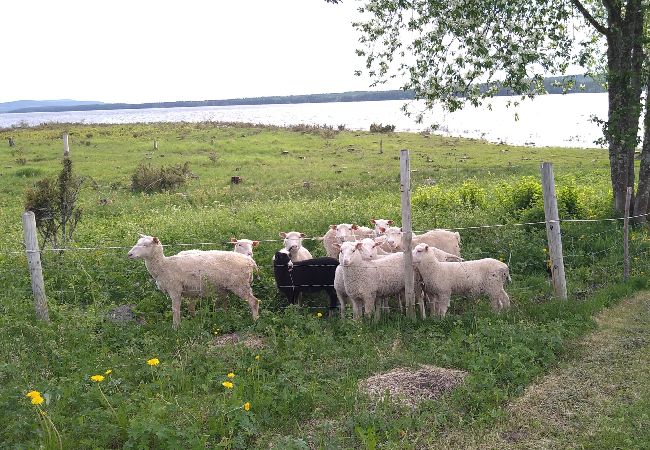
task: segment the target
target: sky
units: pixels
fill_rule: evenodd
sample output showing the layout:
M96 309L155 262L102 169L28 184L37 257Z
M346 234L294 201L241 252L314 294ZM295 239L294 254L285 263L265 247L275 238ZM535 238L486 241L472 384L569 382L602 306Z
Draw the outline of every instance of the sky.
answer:
M369 90L370 79L354 76L354 70L362 68L363 60L355 54L359 36L352 26L359 2L352 0L336 5L320 0L122 0L100 1L78 0L3 0L1 9L0 42L2 65L0 72L0 101L68 99L134 103L166 101L197 100ZM380 89L400 88L396 85Z

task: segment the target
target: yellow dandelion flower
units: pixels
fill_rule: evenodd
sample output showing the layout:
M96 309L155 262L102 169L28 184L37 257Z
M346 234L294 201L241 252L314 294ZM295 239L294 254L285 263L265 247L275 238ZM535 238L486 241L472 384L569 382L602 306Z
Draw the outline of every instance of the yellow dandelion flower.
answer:
M90 377L91 380L95 382L101 382L106 378L102 375L94 375Z
M261 356L260 355L256 355L255 358L255 360L259 361L261 358Z
M320 312L319 312L315 315L319 318L320 318L324 315Z
M25 395L30 398L36 397L40 397L41 395L39 391L32 390Z
M251 407L251 406L250 402L246 402L243 406L243 407L245 411L249 411Z
M225 381L221 383L224 387L228 389L232 389L234 386L233 382Z
M227 377L231 379L235 377L235 374L232 372L231 372L227 374Z
M155 366L159 365L160 362L158 358L154 358L147 360L147 364L151 366Z
M39 395L31 397L31 403L35 405L39 405L44 402L44 401L43 397L39 394Z
M112 370L110 369L105 371L105 375L108 375L112 373Z

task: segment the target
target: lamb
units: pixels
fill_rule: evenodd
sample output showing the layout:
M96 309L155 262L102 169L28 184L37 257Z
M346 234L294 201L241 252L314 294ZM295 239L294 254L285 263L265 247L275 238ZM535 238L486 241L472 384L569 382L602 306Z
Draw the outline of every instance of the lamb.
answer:
M334 281L335 286L344 286L344 290L337 289L337 294L341 303L350 299L353 307L353 316L356 320L361 317L362 308L366 317L378 317L375 313L375 305L376 299L392 295L397 295L404 292L404 258L403 253L398 253L387 255L383 258L370 261L364 261L362 255L363 242L344 242L340 247L339 263L342 268L338 276L343 278L342 283L340 279Z
M253 258L253 248L259 246L259 241L246 239L237 239L232 236L230 243L234 245L233 251L240 253Z
M383 235L389 227L393 225L393 220L387 219L377 219L373 218L372 217L371 222L374 226L374 233L375 237L378 236Z
M290 232L280 232L279 235L280 237L284 238L284 248L289 252L291 257L291 261L295 262L309 259L313 259L311 253L305 248L302 245L303 238L305 238L305 234L300 232L292 231Z
M339 244L346 241L353 241L361 239L365 237L373 237L375 232L371 229L367 227L360 227L355 224L348 224L345 223L336 225L332 224L327 232L322 238L327 257L338 258L339 253L339 249L334 246L335 242Z
M493 310L500 311L510 306L510 300L504 289L505 282L510 280L508 266L503 262L490 258L460 262L441 262L436 258L435 253L429 245L422 243L416 246L413 251L413 261L415 269L423 279L424 291L433 298L433 302L429 304L431 314L445 315L449 305L451 294L463 294L475 297L482 295L489 295Z
M158 288L172 299L173 328L178 329L180 322L181 296L188 297L190 314L194 313L194 299L207 297L210 293L220 290L231 292L247 302L250 307L253 319L257 320L259 316L259 300L253 295L251 284L253 272L257 267L253 259L236 252L214 250L206 251L194 250L168 257L164 256L162 244L157 237L141 235L136 244L128 253L129 259L144 259L147 270L155 280Z
M277 287L287 298L289 303L293 304L299 293L305 292L309 293L325 290L330 298L330 312L337 308L338 301L336 291L334 287L335 272L339 264L338 260L328 257L315 258L296 262L291 261L289 251L283 249L276 252L273 260L274 274Z
M421 243L425 243L432 247L434 247L460 257L460 237L459 233L441 229L436 229L427 232L421 235L412 235L412 248ZM386 243L390 251L402 251L402 229L398 227L391 227L386 230Z

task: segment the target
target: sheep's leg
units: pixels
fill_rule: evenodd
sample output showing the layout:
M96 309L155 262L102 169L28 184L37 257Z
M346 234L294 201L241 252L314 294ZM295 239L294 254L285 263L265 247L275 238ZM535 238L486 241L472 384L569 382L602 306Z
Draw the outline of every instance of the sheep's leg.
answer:
M327 287L327 293L329 297L330 301L329 308L329 316L332 317L333 315L334 310L339 306L338 303L338 299L337 294L334 288L333 287L329 287L328 289Z
M379 322L381 318L382 306L383 304L386 300L386 298L380 298L375 300L374 304L375 308L374 311L373 320L375 323Z
M259 301L253 294L252 290L249 285L244 287L239 287L233 290L232 292L243 300L247 302L251 310L253 320L257 320L259 317Z
M353 319L356 320L360 320L363 314L363 302L359 299L354 298L356 299L352 299L353 315Z
M343 318L345 317L345 311L347 302L348 303L350 303L350 298L346 295L337 291L336 293L338 300L339 303L340 317Z
M371 319L374 315L375 305L375 300L374 296L368 295L364 295L362 298L363 303L364 307L364 314L367 319Z
M494 311L500 311L509 307L510 305L510 301L508 296L506 292L502 289L494 295L491 295L491 305Z
M172 301L172 313L173 323L172 325L174 330L178 329L180 324L181 316L181 293L169 293L170 297Z
M188 310L191 317L195 317L196 305L196 300L194 299L188 299Z
M438 312L435 295L429 295L431 294L424 293L424 301L426 302L429 309L429 315L433 317L434 316L438 314Z
M450 304L450 296L448 295L443 295L439 294L437 298L437 304L438 312L441 317L444 317Z

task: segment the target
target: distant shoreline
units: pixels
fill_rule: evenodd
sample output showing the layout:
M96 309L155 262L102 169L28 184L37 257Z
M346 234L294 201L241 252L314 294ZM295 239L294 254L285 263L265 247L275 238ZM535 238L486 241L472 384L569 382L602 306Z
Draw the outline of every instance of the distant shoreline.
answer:
M272 96L211 100L160 102L152 102L136 104L128 103L104 103L56 105L49 104L13 109L5 111L0 110L0 114L5 113L59 112L72 111L84 111L134 109L194 107L289 104L349 102L381 101L392 100L414 100L414 93L410 90L388 90L386 91L352 91L340 93L312 94L280 96ZM547 94L582 93L600 93L606 91L600 84L591 78L580 76L569 76L565 77L551 77L543 79ZM496 95L501 96L514 95L504 88ZM568 89L562 84L569 81L579 88Z

